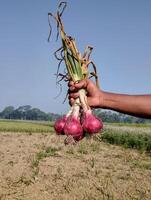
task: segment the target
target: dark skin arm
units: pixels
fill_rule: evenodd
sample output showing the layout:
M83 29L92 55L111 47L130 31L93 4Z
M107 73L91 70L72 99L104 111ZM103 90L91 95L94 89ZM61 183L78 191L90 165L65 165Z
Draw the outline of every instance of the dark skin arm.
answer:
M69 83L69 101L71 105L73 104L75 99L79 96L78 91L79 89L83 88L87 90L88 104L93 108L101 108L108 109L131 115L138 117L146 118L151 119L151 94L145 95L135 95L117 94L113 93L105 92L97 88L96 86L91 80L87 79L88 80L83 80L78 83L70 82Z

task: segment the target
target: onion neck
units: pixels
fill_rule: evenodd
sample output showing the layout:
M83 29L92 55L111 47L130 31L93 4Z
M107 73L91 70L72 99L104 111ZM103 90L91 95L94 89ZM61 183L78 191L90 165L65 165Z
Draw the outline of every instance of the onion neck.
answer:
M73 110L73 106L72 106L69 111L66 115L67 118L72 114Z
M80 100L78 97L75 101L74 105L72 107L72 116L76 117L78 120L80 108Z
M78 97L75 101L74 107L76 104L79 105L79 108L75 108L78 110L74 112L78 112L79 115L79 113L78 109L80 109L80 105L82 107L84 112L86 112L90 110L91 113L91 109L89 105L88 104L86 93L86 90L85 89L81 89L77 92L79 92L79 99ZM74 82L79 82L79 80L81 80L78 76L74 74L73 79Z
M86 112L90 110L91 112L91 109L89 105L88 104L86 93L87 92L83 89L80 89L79 92L79 96L81 104L82 107L84 112Z

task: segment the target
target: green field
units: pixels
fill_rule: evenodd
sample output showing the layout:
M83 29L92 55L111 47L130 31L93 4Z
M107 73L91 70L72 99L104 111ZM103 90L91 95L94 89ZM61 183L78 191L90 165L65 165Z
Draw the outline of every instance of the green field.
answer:
M136 127L147 128L151 128L151 123L106 123L109 125L116 126L120 127L118 126L122 127L120 126L132 127Z
M104 142L107 142L111 144L121 145L127 148L132 148L140 150L142 152L144 152L145 151L150 153L151 151L151 128L149 124L145 125L143 123L142 127L140 123L139 125L137 124L119 124L121 125L115 124L108 124L105 129L101 137Z
M32 121L28 121L14 120L0 120L0 132L22 132L31 133L38 132L40 133L53 131L53 123L51 122Z
M98 135L98 139L99 139L112 144L121 145L127 148L131 148L138 149L138 150L150 152L151 150L151 124L140 124L116 123L110 124L112 123L107 123L102 133ZM53 126L53 122L37 121L31 121L11 120L0 120L0 132L15 132L36 133L45 133L54 132Z

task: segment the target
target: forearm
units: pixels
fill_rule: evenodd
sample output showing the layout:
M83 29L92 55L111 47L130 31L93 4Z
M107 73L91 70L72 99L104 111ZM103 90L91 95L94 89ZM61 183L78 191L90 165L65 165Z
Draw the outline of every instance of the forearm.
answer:
M147 118L151 118L151 95L128 95L109 93L107 92L103 92L103 106L101 106L105 109L109 109L127 114L133 115L134 116Z

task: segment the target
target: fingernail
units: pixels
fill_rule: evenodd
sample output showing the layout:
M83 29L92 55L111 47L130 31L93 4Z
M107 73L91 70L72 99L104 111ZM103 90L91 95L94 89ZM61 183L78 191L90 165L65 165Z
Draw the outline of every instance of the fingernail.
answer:
M77 80L79 81L77 81L73 83L77 84L81 81Z

